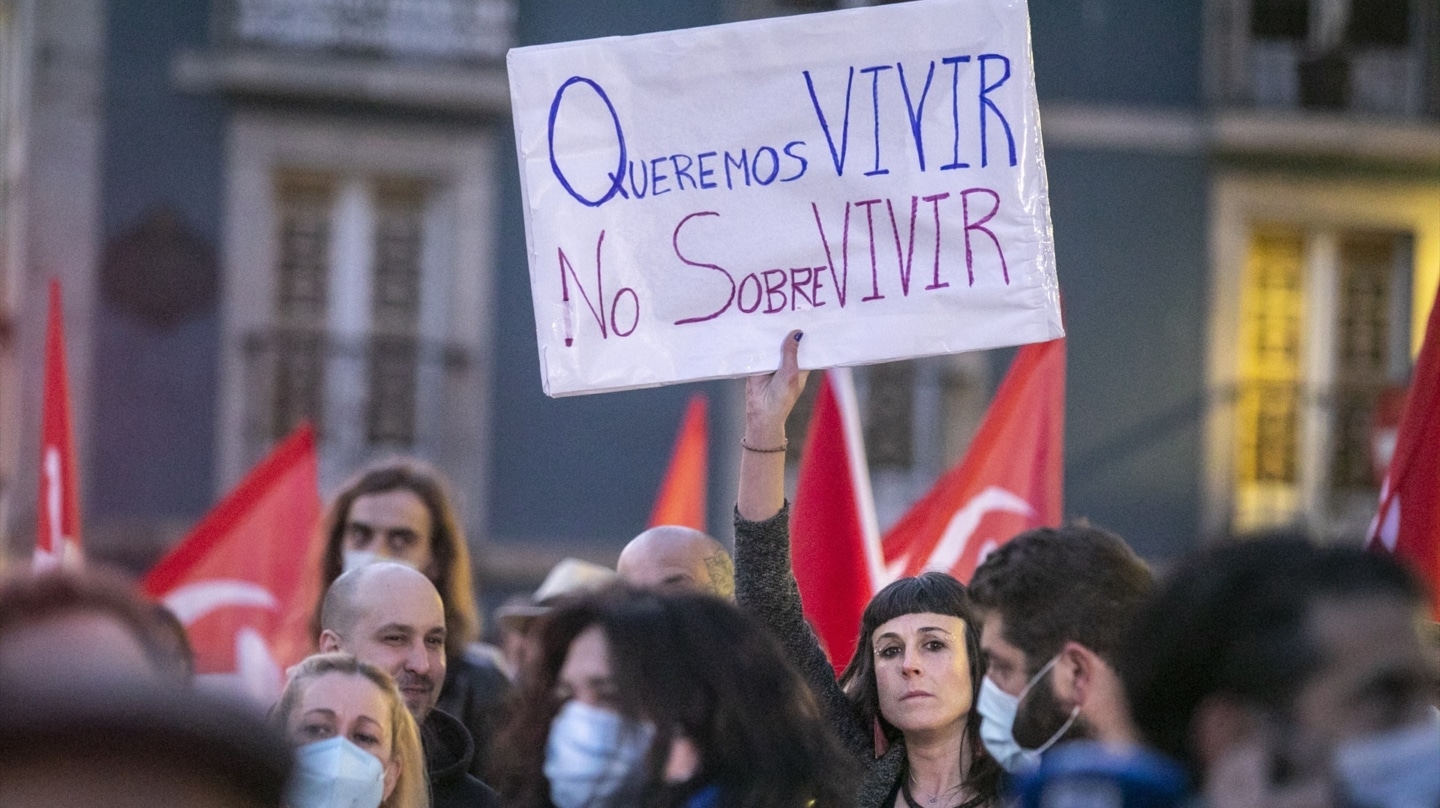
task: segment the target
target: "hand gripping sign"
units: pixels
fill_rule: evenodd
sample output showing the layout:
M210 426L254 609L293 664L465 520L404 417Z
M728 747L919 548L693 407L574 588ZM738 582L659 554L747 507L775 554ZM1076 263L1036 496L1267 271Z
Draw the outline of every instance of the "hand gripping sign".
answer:
M806 366L834 367L1043 341L1063 336L1025 1L1021 0L926 0L650 35L518 48L508 60L543 386L551 397L773 371L774 345L791 328L806 330Z

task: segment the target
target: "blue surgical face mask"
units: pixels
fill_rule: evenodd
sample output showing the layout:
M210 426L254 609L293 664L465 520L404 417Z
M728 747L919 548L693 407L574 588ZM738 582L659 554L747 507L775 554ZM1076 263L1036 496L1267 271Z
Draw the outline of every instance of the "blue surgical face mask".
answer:
M1047 662L1027 683L1018 696L1011 696L1003 691L987 676L983 678L977 707L982 715L981 738L987 750L1008 772L1015 773L1027 770L1038 764L1040 755L1060 740L1076 721L1080 707L1076 705L1065 722L1045 743L1033 750L1024 748L1014 739L1013 726L1021 703L1025 697L1059 661L1058 655Z
M1432 708L1423 721L1404 727L1343 742L1335 750L1334 765L1337 776L1352 803L1363 808L1433 808L1440 805L1440 712Z
M654 727L644 723L628 722L618 713L572 700L565 704L552 722L546 748L544 773L550 785L551 802L558 808L595 808L630 803L644 780L644 761L655 734Z
M288 788L286 804L291 808L378 808L384 795L384 767L378 759L345 738L339 736L298 747L295 753L296 766Z

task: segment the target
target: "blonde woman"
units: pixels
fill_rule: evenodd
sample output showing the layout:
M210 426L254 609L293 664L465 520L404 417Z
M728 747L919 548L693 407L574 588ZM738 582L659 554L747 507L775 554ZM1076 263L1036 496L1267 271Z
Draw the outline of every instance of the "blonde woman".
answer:
M272 711L272 719L280 726L295 749L296 768L287 800L288 808L310 808L321 805L353 805L359 808L430 808L423 754L416 725L389 674L358 661L350 654L334 653L310 656L294 668L284 692Z

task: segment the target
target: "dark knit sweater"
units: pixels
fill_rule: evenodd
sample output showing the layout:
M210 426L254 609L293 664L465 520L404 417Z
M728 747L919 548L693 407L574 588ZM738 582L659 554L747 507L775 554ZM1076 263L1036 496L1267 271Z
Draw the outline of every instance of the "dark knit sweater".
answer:
M735 516L735 591L737 603L761 619L782 645L786 654L808 682L827 721L847 750L863 765L864 776L856 800L857 808L889 808L899 782L905 759L904 741L896 741L878 760L874 755L873 727L865 726L835 679L834 670L804 616L798 587L791 565L788 527L789 511L788 502L776 516L761 522L750 522Z

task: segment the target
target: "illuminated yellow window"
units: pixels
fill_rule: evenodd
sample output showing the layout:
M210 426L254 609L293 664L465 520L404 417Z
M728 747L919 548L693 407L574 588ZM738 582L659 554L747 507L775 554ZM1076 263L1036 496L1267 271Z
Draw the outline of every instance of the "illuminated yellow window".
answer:
M1243 277L1240 329L1240 346L1236 408L1236 528L1244 532L1288 522L1298 505L1298 438L1302 369L1304 236L1299 232L1280 229L1260 229L1253 234Z
M1213 398L1206 417L1203 532L1210 538L1276 529L1299 530L1322 541L1359 543L1374 515L1378 493L1377 455L1393 432L1393 407L1377 415L1379 401L1394 402L1407 383L1440 277L1440 184L1432 180L1383 182L1237 172L1224 174L1215 186L1212 226L1212 329L1208 379Z

